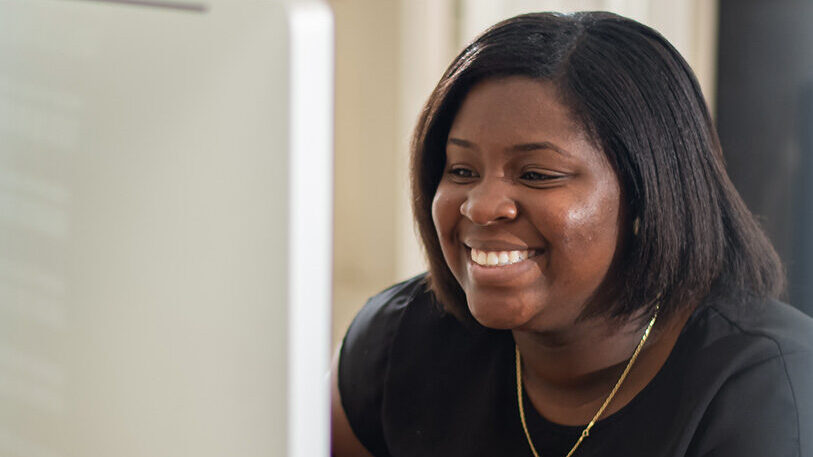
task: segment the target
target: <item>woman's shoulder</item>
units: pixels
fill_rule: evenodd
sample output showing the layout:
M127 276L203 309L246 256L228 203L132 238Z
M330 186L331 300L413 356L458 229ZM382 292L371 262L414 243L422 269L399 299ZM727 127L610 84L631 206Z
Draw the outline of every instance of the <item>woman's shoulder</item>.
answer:
M424 369L423 358L418 354L431 354L434 359L446 352L452 352L449 357L455 357L460 347L468 347L475 340L494 332L477 325L464 323L443 309L429 288L426 274L422 274L394 285L371 297L357 314L344 336L340 356L340 373L380 374L389 369L389 363L395 353L401 369L416 361L415 369ZM398 353L405 350L414 357L397 357Z
M759 354L764 357L784 357L796 354L813 354L813 319L799 310L785 303L772 299L751 298L737 300L719 300L709 304L702 311L705 329L711 341L726 339L751 346L756 346L760 348Z
M511 405L513 362L513 344L509 332L495 331L464 323L442 309L427 286L425 276L421 275L393 286L372 297L357 315L345 336L339 359L338 381L341 401L352 429L363 445L375 455L387 456L389 447L416 450L406 454L425 455L419 449L433 449L456 442L448 440L448 435L483 424L480 429L493 428L500 405ZM449 421L438 422L440 416L450 416Z
M393 285L369 298L353 320L344 339L343 346L354 344L372 345L376 347L388 346L397 331L405 312L409 308L420 308L425 312L431 311L431 308L436 308L432 295L428 288L425 273Z
M338 370L338 384L342 405L352 429L363 445L375 455L388 455L381 418L386 382L386 374L389 370L392 347L407 309L422 310L425 314L435 305L426 283L426 275L420 275L390 287L371 297L357 314L344 336L340 350Z
M716 373L722 380L745 372L772 366L781 370L777 375L777 381L783 378L792 390L810 390L813 385L813 319L795 308L776 300L752 298L737 300L717 300L704 306L696 312L683 331L684 347L693 354L696 366L705 363L714 368L707 373ZM805 400L813 403L813 390Z
M813 429L813 319L793 307L775 300L751 298L747 300L721 300L707 305L696 312L682 335L685 364L681 383L694 393L696 403L702 406L703 416L694 437L693 449L697 450L686 455L702 455L713 450L720 455L783 455L776 446L780 441L792 455L813 455L813 441L810 433ZM766 454L771 443L776 454Z

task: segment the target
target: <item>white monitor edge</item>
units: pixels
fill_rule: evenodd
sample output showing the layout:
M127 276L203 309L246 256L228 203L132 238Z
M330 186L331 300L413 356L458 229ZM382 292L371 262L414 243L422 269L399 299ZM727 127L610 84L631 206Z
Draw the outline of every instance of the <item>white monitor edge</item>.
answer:
M329 7L321 1L303 1L290 4L290 170L290 214L289 287L288 438L288 457L329 456L329 383L332 226L333 156L332 152L333 138L333 19Z

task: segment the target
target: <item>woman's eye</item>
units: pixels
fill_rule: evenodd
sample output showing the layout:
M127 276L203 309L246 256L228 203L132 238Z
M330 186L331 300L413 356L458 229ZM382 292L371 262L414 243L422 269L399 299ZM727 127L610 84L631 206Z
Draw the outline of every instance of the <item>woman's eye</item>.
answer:
M450 169L448 173L454 177L466 179L473 178L477 177L476 173L472 170L467 168L459 167L455 167Z
M530 181L544 181L558 178L561 176L556 175L543 173L535 171L526 171L519 177L523 180Z

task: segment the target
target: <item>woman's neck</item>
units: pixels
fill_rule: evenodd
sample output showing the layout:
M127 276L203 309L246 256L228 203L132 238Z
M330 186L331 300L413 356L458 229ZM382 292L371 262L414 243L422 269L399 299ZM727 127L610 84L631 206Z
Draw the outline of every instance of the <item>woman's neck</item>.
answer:
M513 335L522 357L523 384L529 398L538 412L551 421L567 425L584 425L591 419L612 389L641 339L649 319L632 321L620 325L616 322L598 319L577 323L566 331L542 332L514 330ZM668 357L683 327L691 314L691 310L685 310L668 321L657 322L634 366L615 398L603 415L603 418L619 410L637 395L654 377Z

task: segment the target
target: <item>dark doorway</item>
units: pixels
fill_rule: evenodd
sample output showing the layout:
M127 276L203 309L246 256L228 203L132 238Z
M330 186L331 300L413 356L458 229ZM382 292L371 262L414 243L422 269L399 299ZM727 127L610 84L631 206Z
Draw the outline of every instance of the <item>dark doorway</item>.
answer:
M772 240L788 271L789 283L787 301L813 316L813 227L813 24L813 0L720 0L717 96L717 124L730 175L749 207L758 217Z

